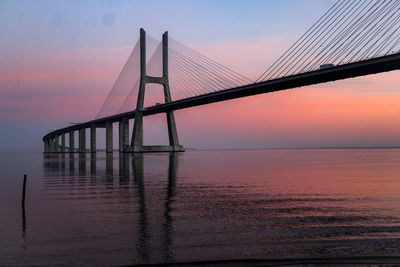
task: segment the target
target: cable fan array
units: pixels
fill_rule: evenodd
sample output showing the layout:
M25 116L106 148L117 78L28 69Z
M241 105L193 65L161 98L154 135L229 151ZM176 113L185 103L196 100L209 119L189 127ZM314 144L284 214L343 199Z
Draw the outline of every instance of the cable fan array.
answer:
M260 82L316 70L325 67L329 67L388 55L392 53L398 53L400 48L400 0L339 0L303 35L269 68L254 82ZM168 43L169 86L173 101L194 97L253 83L251 80L205 56L170 37ZM136 107L137 98L140 84L140 45L138 41L99 112L97 118L133 111ZM146 34L146 45L147 57L146 72L148 76L162 77L162 43ZM156 84L146 84L144 107L149 107L165 103L163 85Z
M172 38L169 38L168 57L169 73L169 84L172 100L178 100L214 92L251 83L251 80L205 56L190 48ZM97 116L97 118L133 111L136 107L137 98L140 84L140 44L138 42L132 52ZM163 69L162 64L162 43L150 36L146 34L146 45L147 55L146 72L148 76L161 77ZM163 86L159 84L152 84L148 83L145 89L145 100L144 107L148 107L165 103Z
M400 0L359 0L353 1L343 0L339 0L302 36L269 68L255 81L258 82L279 78L315 70L325 66L341 65L346 63L355 62L399 52L400 36Z
M214 92L225 89L232 88L251 83L251 80L236 72L197 52L172 38L169 38L169 66L170 72L169 76L172 96L174 100L182 99Z
M146 74L149 76L158 77L162 77L162 43L149 35L146 35L146 51L149 43L156 44L155 48L148 59L146 66ZM164 95L163 86L159 84L155 84L147 83L145 90L144 107L152 106L159 103L164 103ZM140 77L139 77L123 104L119 109L119 113L123 113L131 111L136 108L138 92L139 92L140 81Z
M188 47L172 38L169 38L168 43L169 84L172 100L178 100L214 92L251 83L251 80ZM163 89L162 85L156 84L146 84L144 106L148 107L164 103L165 102ZM158 77L162 77L162 44L159 43L147 64L146 69L147 75ZM124 103L121 107L120 111L121 113L133 110L136 106L136 102L139 82L138 81ZM154 38L148 36L148 39L157 42Z
M138 92L140 76L140 41L138 40L135 45L123 68L119 74L102 106L101 107L96 117L96 118L100 118L114 115L120 113L121 108L128 99L133 92ZM158 46L160 42L150 37L147 42L147 47L146 55L152 55Z

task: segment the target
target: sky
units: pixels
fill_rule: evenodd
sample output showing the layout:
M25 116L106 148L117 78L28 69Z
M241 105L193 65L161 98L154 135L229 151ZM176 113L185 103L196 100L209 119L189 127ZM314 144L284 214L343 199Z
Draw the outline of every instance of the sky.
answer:
M82 122L94 119L135 44L139 36L139 30L142 26L151 35L159 38L166 29L172 37L228 67L254 80L262 73L326 11L335 2L328 0L207 0L83 1L46 1L0 0L0 152L24 152L39 151L43 149L42 136L51 130L63 127L72 122ZM274 93L249 97L182 110L175 112L180 141L185 147L202 148L252 148L291 147L400 146L400 89L398 85L399 72L381 74ZM167 143L165 119L162 115L145 117L145 144Z

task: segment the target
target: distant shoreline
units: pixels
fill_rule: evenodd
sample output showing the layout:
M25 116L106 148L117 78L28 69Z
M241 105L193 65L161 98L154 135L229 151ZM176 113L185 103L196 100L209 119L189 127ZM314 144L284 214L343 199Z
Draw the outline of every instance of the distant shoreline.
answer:
M393 150L400 149L400 147L385 147L378 146L374 147L286 147L288 148L283 147L261 148L197 148L185 147L185 151L253 151L276 150ZM19 155L40 154L44 152L39 151L16 152L6 151L0 151L0 155L4 154L11 155ZM106 152L96 152L102 154ZM118 151L114 151L114 153L118 153ZM68 153L62 153L65 154L70 154ZM77 154L79 153L74 153ZM86 153L89 154L91 153Z
M378 147L286 147L288 148L283 147L261 148L220 148L222 149L217 148L213 149L214 148L206 148L202 149L194 148L184 148L188 151L248 151L269 150L352 150L356 149L365 150L377 150L379 149L384 150L389 149L391 150L400 149L400 147L382 147L376 146Z

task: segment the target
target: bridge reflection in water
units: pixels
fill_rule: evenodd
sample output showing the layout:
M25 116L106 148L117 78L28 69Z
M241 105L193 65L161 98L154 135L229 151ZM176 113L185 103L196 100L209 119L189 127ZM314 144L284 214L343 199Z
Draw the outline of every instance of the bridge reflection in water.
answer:
M400 225L399 190L400 150L356 150L276 150L254 151L193 151L175 154L159 153L153 154L97 153L96 158L86 154L53 154L44 159L43 183L43 190L29 187L37 195L28 202L35 207L30 209L27 224L29 242L35 240L39 257L44 250L50 251L49 258L67 259L71 266L89 262L93 265L120 266L132 264L241 259L322 258L354 256L361 257L378 256L399 257Z
M151 238L156 235L150 232L155 228L159 228L162 239L157 241L162 247L157 250L161 253L158 258L164 262L173 262L173 256L171 247L174 240L173 235L174 229L172 211L172 205L174 201L176 180L180 153L169 153L171 154L156 155L158 160L162 157L169 163L165 170L167 174L165 184L160 186L165 192L155 192L154 187L146 189L145 182L144 159L147 155L121 154L117 155L109 154L100 155L70 154L62 154L47 156L44 160L44 188L47 196L53 200L72 200L80 199L86 201L91 199L103 200L107 198L112 202L115 195L121 196L120 191L126 189L125 200L134 202L136 209L134 213L138 215L136 222L137 227L135 248L137 253L136 261L143 262L150 262L152 257L151 253L154 248L150 243ZM155 198L160 204L157 210L158 219L154 220L154 214L149 214L148 201L153 202ZM157 166L153 165L148 174L153 173ZM98 205L94 205L92 209L96 209ZM158 224L151 227L151 223ZM100 204L97 200L93 203ZM161 182L158 178L156 182Z

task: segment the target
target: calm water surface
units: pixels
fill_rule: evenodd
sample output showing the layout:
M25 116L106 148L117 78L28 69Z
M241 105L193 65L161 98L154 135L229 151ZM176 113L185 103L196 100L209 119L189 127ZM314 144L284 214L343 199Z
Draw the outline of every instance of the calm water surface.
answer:
M400 150L376 150L275 150L253 151L190 151L180 154L148 154L141 156L124 156L99 154L94 158L89 155L57 155L45 158L43 154L19 155L0 155L1 168L0 203L0 265L124 265L128 264L236 259L252 259L348 256L400 256ZM28 173L26 212L22 213L20 203L23 173Z

